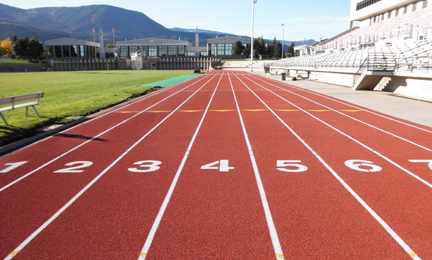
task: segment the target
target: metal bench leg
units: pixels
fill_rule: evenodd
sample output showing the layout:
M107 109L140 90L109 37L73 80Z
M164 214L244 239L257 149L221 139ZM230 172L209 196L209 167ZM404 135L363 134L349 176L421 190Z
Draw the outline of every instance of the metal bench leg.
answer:
M38 116L39 118L40 116L40 115L34 105L32 106Z
M28 117L28 107L26 107L26 117Z
M6 120L3 114L0 112L0 114L3 120L7 126L9 126L8 122Z

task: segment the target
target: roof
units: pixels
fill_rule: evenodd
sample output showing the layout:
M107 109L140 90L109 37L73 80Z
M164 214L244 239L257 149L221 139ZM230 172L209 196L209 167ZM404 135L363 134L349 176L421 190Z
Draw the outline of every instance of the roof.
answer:
M209 39L206 41L210 44L233 44L238 41L240 41L244 44L246 44L250 43L250 39L237 37L227 36L225 37L219 37L211 39Z
M48 40L43 43L46 45L51 45L49 46L58 45L66 45L64 46L71 45L85 45L89 46L100 47L100 43L95 42L91 41L81 40L66 38L60 38L58 39Z
M139 39L127 41L120 41L116 42L116 45L119 46L142 45L175 45L192 46L192 44L187 41L175 40L164 39L150 38L145 38L143 39Z

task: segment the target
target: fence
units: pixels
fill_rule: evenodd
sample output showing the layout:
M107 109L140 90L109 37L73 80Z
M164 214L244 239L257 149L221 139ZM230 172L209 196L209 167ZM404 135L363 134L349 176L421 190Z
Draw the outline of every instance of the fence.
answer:
M49 63L54 71L67 71L88 70L118 70L118 61L111 59L80 59L76 60L70 60L56 61L50 60Z

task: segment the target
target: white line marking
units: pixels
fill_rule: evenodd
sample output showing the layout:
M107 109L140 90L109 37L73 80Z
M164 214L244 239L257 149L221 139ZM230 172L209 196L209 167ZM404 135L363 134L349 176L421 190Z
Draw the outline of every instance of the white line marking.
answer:
M333 175L351 194L382 226L395 240L413 259L418 260L420 259L414 252L391 228L373 209L368 206L366 202L362 200L360 196L331 168L303 139L292 129L256 94L239 78L237 77L261 102L261 103L265 105L274 116L308 149Z
M386 119L412 127L426 132L432 133L432 131L409 124L392 118L385 116L375 112L358 107L348 103L343 102L339 100L323 95L309 90L303 89L302 88L290 85L287 85L287 86L309 93L326 98L327 99L352 107L356 109L362 110L369 113L373 114ZM276 80L272 79L268 79L279 83L281 83Z
M48 220L40 227L34 232L23 242L3 260L10 260L15 256L29 243L41 232L50 224L61 214L73 203L97 181L109 170L116 164L134 148L143 140L164 122L172 115L191 98L201 89L215 77L213 77L203 85L190 96L181 104L173 111L161 121L141 138L120 156L111 164L104 170L85 187L77 194Z
M147 255L155 235L165 212L177 183L182 171L188 157L191 149L206 116L213 99L223 76L223 73L213 93L206 109L198 126L184 155L181 163L177 171L172 183L164 200L156 218L149 233L144 245L138 258L140 260L144 260Z
M92 120L85 121L77 125L73 126L53 135L49 136L30 144L18 149L4 155L0 156L0 159L4 157L15 153L19 151L39 143L47 140L58 135L66 132L78 127L94 121L112 113L116 112L121 109L125 108L132 105L154 96L181 85L187 83L192 80L196 79L197 78L193 78L182 82L181 82L169 87L165 87L164 89L139 97L135 100L125 105L93 118L90 119ZM204 76L206 77L203 77L199 80L188 86L188 87L202 80L208 76Z
M228 76L236 105L243 132L249 153L249 154L253 168L261 199L264 210L267 223L276 258L281 260L284 259L283 254L280 243L276 228L273 220L269 205L267 200L266 195L261 179L257 164L254 156L252 147L250 143L246 129L237 100L230 77Z
M313 115L307 111L294 104L283 97L266 88L252 80L251 81L253 82L257 85L271 93L280 98L286 102L302 111L318 121L329 127L339 133L353 141L382 158L395 166L408 174L421 182L430 188L432 188L432 184L421 178L410 171L401 166L395 162L364 144L352 137L320 119Z
M280 89L287 92L298 96L309 101L319 105L333 111L351 119L356 121L373 128L380 131L397 138L414 145L427 151L432 152L432 149L423 146L412 141L406 139L395 134L389 132L377 127L365 122L350 116L339 111L322 104L305 97L301 95L283 88L273 84L265 82L264 80L260 80L270 85ZM254 81L250 79L252 82L256 83ZM363 110L361 110L367 112L369 111Z
M127 119L108 129L94 137L77 146L57 157L39 167L25 175L10 183L1 188L0 187L0 192L1 192L20 181L24 179L43 168L63 157L90 142L108 132L121 125L134 118L143 113L162 102L166 100L189 87L200 81L198 81L176 92L162 100L158 102L144 110ZM212 79L215 77L213 75Z

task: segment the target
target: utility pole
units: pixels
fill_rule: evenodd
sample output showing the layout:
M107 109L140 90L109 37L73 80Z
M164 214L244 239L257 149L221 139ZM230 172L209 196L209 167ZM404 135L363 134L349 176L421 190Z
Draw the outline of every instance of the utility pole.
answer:
M252 0L252 28L251 32L252 30L251 37L251 72L253 72L253 43L254 39L253 35L254 25L254 4L258 3L257 2L257 0Z
M284 24L280 25L283 27L283 35L282 50L282 60L284 57Z

